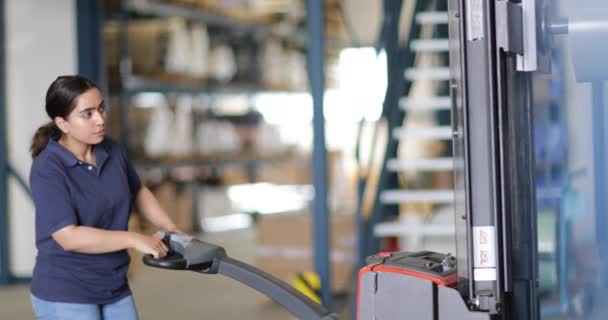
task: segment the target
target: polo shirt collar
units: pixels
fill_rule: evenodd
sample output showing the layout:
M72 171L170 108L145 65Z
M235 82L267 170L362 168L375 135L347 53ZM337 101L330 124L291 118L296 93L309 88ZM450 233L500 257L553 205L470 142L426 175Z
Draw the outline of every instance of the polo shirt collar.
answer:
M102 171L101 170L109 157L110 157L110 152L109 154L108 146L104 142L105 140L100 143L94 146L96 161L96 166L98 167L98 171Z
M72 167L76 166L79 162L75 155L62 145L57 142L53 137L48 141L47 147L51 153L56 154L60 158L62 163L67 167ZM101 169L109 157L109 153L104 143L103 142L95 145L96 166Z

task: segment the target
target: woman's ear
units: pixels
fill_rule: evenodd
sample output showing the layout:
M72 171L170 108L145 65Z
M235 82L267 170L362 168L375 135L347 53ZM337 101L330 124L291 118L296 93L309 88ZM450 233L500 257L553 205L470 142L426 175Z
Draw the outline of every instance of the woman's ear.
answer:
M65 134L67 134L69 131L69 123L62 117L56 117L52 120L54 121L56 126Z

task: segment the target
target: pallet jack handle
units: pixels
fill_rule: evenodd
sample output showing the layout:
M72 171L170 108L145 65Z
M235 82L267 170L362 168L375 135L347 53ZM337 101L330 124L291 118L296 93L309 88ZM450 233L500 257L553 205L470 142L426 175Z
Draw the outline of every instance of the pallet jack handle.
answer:
M224 248L197 239L188 235L164 231L160 231L156 234L161 236L169 249L167 256L157 260L151 255L144 255L143 261L146 265L159 268L175 270L188 270L208 274L214 274L218 273L233 279L248 286L269 297L299 319L338 320L338 316L329 312L322 306L301 293L288 284L269 274L250 265L228 257Z

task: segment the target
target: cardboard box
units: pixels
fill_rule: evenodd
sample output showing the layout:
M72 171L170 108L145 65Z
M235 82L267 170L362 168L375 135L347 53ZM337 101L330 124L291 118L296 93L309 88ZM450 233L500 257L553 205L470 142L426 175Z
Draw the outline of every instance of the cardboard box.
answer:
M152 191L159 202L161 207L167 212L172 220L180 230L186 233L191 233L194 229L194 213L192 193L192 187L185 185L177 185L172 182L166 182L152 189ZM159 229L153 226L143 218L140 218L141 231L146 232L154 232Z
M285 161L276 162L269 165L259 166L257 174L257 180L260 182L265 182L277 184L303 185L311 183L312 175L310 157L300 155L296 155L292 158Z
M312 184L313 172L312 153L296 153L287 160L275 162L271 165L260 166L258 170L258 175L257 180L261 182L266 182L278 184L292 184L297 185ZM341 161L341 153L338 151L327 151L328 184L331 185L332 181L331 180L334 174L335 165L337 161Z
M283 214L262 216L258 217L257 232L258 243L255 263L257 267L271 274L288 283L293 284L293 278L296 273L307 271L315 271L313 255L312 215L307 214ZM348 291L352 284L355 253L354 216L333 214L331 218L331 244L330 257L332 274L331 275L332 289L333 293L343 293Z
M129 53L132 60L132 67L134 72L139 73L147 73L156 72L164 69L165 54L168 45L167 40L170 29L170 19L148 19L139 21L130 21L128 27ZM109 22L104 25L103 35L104 37L104 52L106 65L111 68L117 68L120 61L119 41L120 27L119 23Z

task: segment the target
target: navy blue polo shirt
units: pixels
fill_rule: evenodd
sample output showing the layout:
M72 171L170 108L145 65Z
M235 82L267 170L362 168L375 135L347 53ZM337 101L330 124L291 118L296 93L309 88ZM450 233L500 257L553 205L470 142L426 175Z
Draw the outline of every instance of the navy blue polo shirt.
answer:
M58 302L103 304L116 302L130 294L126 276L130 260L126 250L100 254L88 254L66 251L51 237L54 232L69 225L85 226L108 230L126 230L134 196L141 186L139 177L128 159L124 147L106 137L104 141L94 146L96 166L79 161L71 152L51 138L45 149L33 160L30 176L30 182L36 211L35 230L38 253L32 279L31 291L34 296L44 300Z

